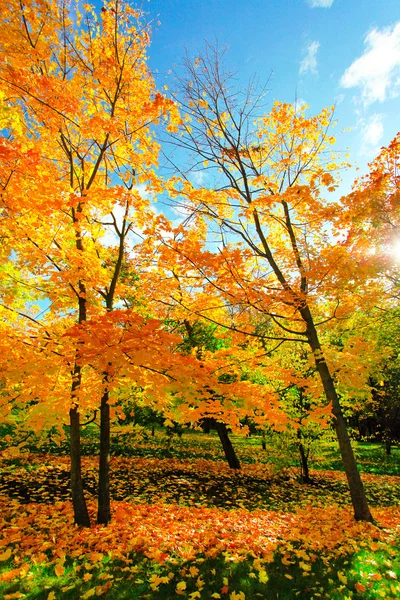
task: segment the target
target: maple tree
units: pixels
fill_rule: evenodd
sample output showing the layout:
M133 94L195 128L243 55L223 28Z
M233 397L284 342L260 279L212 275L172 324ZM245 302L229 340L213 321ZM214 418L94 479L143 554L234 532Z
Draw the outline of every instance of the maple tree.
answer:
M5 335L12 339L15 368L10 370L10 355L3 366L14 388L13 372L26 375L20 397L32 398L42 416L36 427L43 423L43 401L49 401L53 415L70 402L71 483L76 523L90 525L84 498L80 462L80 414L100 410L99 522L109 521L109 465L110 395L122 360L132 368L146 368L157 359L138 348L137 340L160 336L166 352L170 347L157 320L152 324L143 316L119 310L111 317L116 299L121 297L130 280L122 282L121 274L127 251L127 235L134 227L139 230L155 217L139 188L153 178L152 168L156 164L158 148L151 131L151 124L168 115L171 128L178 117L173 103L157 92L145 60L150 31L141 21L141 12L118 0L105 3L99 14L88 4L81 11L58 2L2 3L0 41L2 51L9 59L2 64L0 73L3 135L1 139L2 231L6 241L3 254L3 278L9 291L3 302L3 310L14 312L14 318L4 317ZM30 358L38 372L25 372L24 346L29 346ZM34 317L37 301L50 305L43 319ZM102 239L110 228L115 232L113 242L105 243ZM71 379L70 394L64 393L68 375ZM22 284L29 294L16 291ZM129 351L138 353L136 363ZM161 373L153 363L153 373Z
M362 482L357 467L331 369L318 333L320 324L351 313L351 275L357 268L346 245L337 242L347 221L342 219L342 207L338 201L324 199L321 192L325 188L328 193L335 190L338 164L329 148L336 140L327 132L332 122L332 109L326 109L314 117L305 117L305 108L276 102L268 115L261 115L252 88L235 94L229 75L223 71L218 50L208 47L206 53L192 62L186 59L187 77L182 83L180 106L185 119L180 135L174 137L174 143L195 154L195 168L204 170L215 177L215 186L191 184L190 176L169 180L169 194L193 216L191 229L177 228L174 241L167 243L165 253L176 253L180 270L193 274L188 284L199 291L183 295L179 289L171 297L188 312L211 322L216 322L244 336L251 336L259 340L270 339L307 344L312 352L321 387L332 409L333 421L350 490L356 519L372 520ZM212 252L204 242L207 228L220 245L219 252ZM271 324L281 330L279 335L269 331Z
M398 376L396 343L398 326L398 304L399 270L398 261L399 237L398 239L400 184L399 172L400 150L400 137L398 133L387 147L383 147L378 155L369 165L369 172L354 182L352 193L342 198L343 212L348 222L345 243L361 267L360 272L354 274L354 282L359 288L358 295L363 294L364 312L364 328L367 332L369 343L377 349L375 361L370 361L370 382L372 393L365 406L357 413L366 412L381 431L379 433L385 441L387 451L390 452L391 440L398 437L398 416L397 381Z

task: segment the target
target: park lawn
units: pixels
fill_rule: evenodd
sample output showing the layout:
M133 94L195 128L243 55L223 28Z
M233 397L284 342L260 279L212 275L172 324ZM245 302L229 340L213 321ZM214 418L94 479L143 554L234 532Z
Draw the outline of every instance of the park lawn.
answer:
M108 527L94 526L89 530L74 527L68 488L68 458L61 456L27 453L16 456L5 450L0 463L0 596L6 598L50 599L105 598L205 599L216 598L235 600L263 598L389 598L400 598L400 479L397 475L373 474L377 467L380 473L385 460L380 447L368 444L364 480L377 525L353 521L349 496L343 473L333 470L331 457L318 461L318 470L312 471L312 486L299 484L294 468L275 473L254 437L240 442L237 449L244 466L240 472L231 471L223 461L215 436L187 434L168 445L169 458L159 457L164 442L160 435L146 440L139 456L116 456L112 458L113 521ZM95 519L96 460L88 456L83 459L87 498L93 523ZM186 451L191 457L181 457Z

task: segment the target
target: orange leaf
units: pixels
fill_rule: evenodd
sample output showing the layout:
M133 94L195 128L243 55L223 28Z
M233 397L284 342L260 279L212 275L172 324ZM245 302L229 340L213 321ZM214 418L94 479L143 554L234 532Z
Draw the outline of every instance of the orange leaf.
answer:
M221 589L221 594L227 594L229 589L229 586L228 585L224 585Z
M65 570L63 565L57 564L54 570L56 576L61 577L64 573Z

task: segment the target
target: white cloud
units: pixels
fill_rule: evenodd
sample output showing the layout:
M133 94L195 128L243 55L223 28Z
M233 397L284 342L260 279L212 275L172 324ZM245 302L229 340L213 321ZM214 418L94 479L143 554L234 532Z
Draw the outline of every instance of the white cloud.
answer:
M206 178L206 173L203 171L195 171L191 173L191 179L193 182L199 186L203 186L205 182Z
M294 103L295 107L296 114L300 114L303 110L306 110L309 106L309 104L302 98L296 98Z
M345 97L345 95L343 94L338 94L338 95L334 97L334 102L336 106L337 106L342 103Z
M317 74L317 53L320 45L318 41L314 41L309 43L306 49L306 54L300 65L300 74L305 74L309 72L312 73Z
M330 8L332 5L334 1L335 0L308 0L308 4L309 4L311 8L318 8L316 7L325 8Z
M384 102L388 96L395 97L400 95L400 22L380 30L375 28L367 35L364 41L366 48L363 54L352 63L345 71L340 81L341 85L346 88L359 87L361 91L361 99L365 107L376 101Z
M370 145L375 146L379 144L382 138L384 133L384 129L382 121L383 119L383 115L374 113L368 120L365 120L362 126L362 139L364 143Z

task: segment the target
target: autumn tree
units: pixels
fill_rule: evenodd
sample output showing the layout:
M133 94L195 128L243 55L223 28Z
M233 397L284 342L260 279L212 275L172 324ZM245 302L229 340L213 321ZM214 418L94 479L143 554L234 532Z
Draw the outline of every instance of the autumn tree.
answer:
M80 459L80 425L82 412L92 414L100 404L101 445L98 522L105 523L110 519L109 490L109 465L110 392L120 365L116 365L116 335L128 338L121 355L131 370L138 366L132 354L137 348L137 334L146 319L119 312L112 318L108 317L117 299L122 297L121 268L126 256L127 236L133 226L138 232L155 216L139 189L155 177L152 170L156 163L158 147L151 130L152 124L169 114L171 128L178 117L173 103L157 92L145 59L150 33L140 12L126 3L115 0L104 4L99 13L90 4L76 9L57 1L3 2L0 29L0 47L6 61L2 62L0 75L3 128L1 142L2 235L5 239L3 278L17 288L22 285L31 293L20 306L15 303L15 292L3 299L3 323L19 357L15 364L21 375L25 371L23 349L26 345L37 368L36 377L31 369L24 384L25 399L32 396L36 405L47 399L52 413L64 414L60 406L69 406L71 453L71 488L76 523L88 526L89 520L83 490ZM34 300L45 306L44 316L35 317ZM114 243L106 243L103 238L110 226L114 233ZM138 360L142 368L147 369L152 357L142 355ZM147 331L151 337L159 330L157 323L152 328L147 322ZM12 269L24 273L23 282L12 274ZM13 381L9 360L2 364ZM17 324L7 317L10 310L19 318ZM70 394L64 393L69 372ZM170 347L163 339L165 351Z
M345 243L368 275L368 287L363 289L371 298L365 320L370 340L378 349L378 359L370 374L370 382L372 395L363 412L363 416L369 415L378 427L390 453L390 442L398 436L398 406L397 389L398 371L397 358L399 283L399 250L400 246L399 227L400 177L399 173L400 153L400 134L398 133L370 164L367 174L355 181L352 193L342 199L348 223Z
M181 80L180 105L185 122L180 134L172 142L194 157L194 169L201 172L203 185L196 183L189 173L170 182L169 195L192 216L192 228L177 229L165 252L177 253L180 270L195 273L190 285L197 291L183 296L176 291L170 295L187 312L212 322L217 322L239 334L255 337L261 345L263 339L306 344L312 353L321 388L331 406L333 421L348 482L356 520L372 519L352 448L330 365L318 332L322 323L351 314L351 277L358 268L342 241L341 205L330 197L326 201L321 191L334 192L338 165L330 149L335 139L327 132L332 123L332 109L326 109L313 118L305 115L306 108L276 102L268 114L261 115L253 89L235 91L232 77L223 70L219 51L209 47L204 54L193 62L186 60L187 76ZM269 333L270 322L281 329L279 335ZM212 250L211 243L219 244L218 252Z

